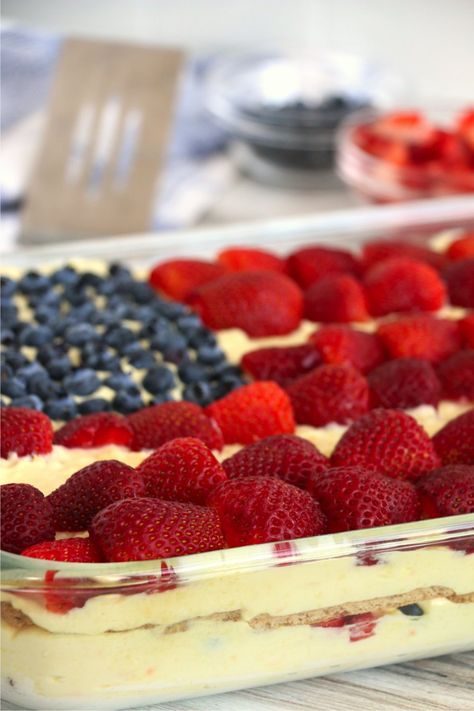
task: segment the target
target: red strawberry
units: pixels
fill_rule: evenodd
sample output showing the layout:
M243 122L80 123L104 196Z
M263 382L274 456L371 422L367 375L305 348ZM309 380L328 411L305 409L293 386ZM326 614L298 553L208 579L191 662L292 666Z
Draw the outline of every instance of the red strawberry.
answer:
M382 475L359 466L342 467L330 469L325 472L310 476L307 488L319 503L328 521L328 530L333 533L343 531L374 527L414 521L419 517L419 502L415 488L411 483Z
M333 466L360 466L393 477L404 479L414 479L439 465L439 459L427 434L414 418L400 410L376 409L365 415L351 425L336 446L331 459Z
M394 257L376 264L368 271L365 277L366 293L370 311L375 316L381 316L394 312L421 311L436 311L442 307L446 299L446 290L443 282L437 272L427 264L413 259L398 257Z
M418 480L417 487L420 498L423 516L427 518L432 518L470 513L474 513L474 466L455 464L451 464L430 472Z
M363 373L369 372L385 360L385 353L382 343L377 334L363 332L344 326L323 326L308 339L317 349L326 363L341 364L350 364Z
M456 321L445 319L439 319L424 314L405 317L382 324L378 327L378 334L388 352L392 358L408 357L425 359L431 362L436 363L450 356L460 348L461 343Z
M29 546L42 541L53 540L55 536L55 530L52 507L41 491L28 484L5 484L0 487L1 509L1 546L3 550L15 553L19 553Z
M273 380L283 387L301 375L312 370L321 363L321 358L314 346L309 343L295 346L263 348L248 352L242 357L241 367L256 380Z
M274 435L247 446L221 463L229 479L259 476L276 477L288 483L305 489L307 480L310 474L323 472L328 466L328 460L311 442L295 435Z
M35 454L45 454L51 452L53 440L53 430L51 422L45 414L31 409L11 407L0 409L0 424L1 434L0 453L2 458L8 458L10 454L15 453L20 457Z
M372 407L399 408L412 408L422 404L437 405L441 395L441 384L432 365L426 360L411 358L401 358L381 364L368 375L368 380L370 388L370 398Z
M393 257L405 257L426 263L438 271L445 266L447 260L444 256L429 248L408 242L391 240L392 241L379 240L375 240L364 244L362 252L362 260L365 271L369 269L377 263Z
M328 274L336 272L346 272L357 276L360 271L360 265L356 257L348 251L337 249L318 246L313 246L300 249L290 254L287 260L287 268L288 272L293 279L304 288L309 286Z
M94 462L84 467L69 477L65 483L49 494L47 498L53 510L57 530L64 531L81 531L86 529L89 525L96 513L113 502L127 498L145 496L145 484L141 475L133 468L116 460L104 460Z
M460 334L465 347L470 348L474 348L474 312L470 313L458 322Z
M130 445L133 435L132 429L125 418L115 413L101 412L74 418L54 433L54 443L70 448L91 448L111 444L122 445L126 447Z
M284 260L276 255L266 251L258 249L245 247L239 248L235 247L221 251L218 255L217 262L222 265L228 270L234 272L254 270L265 270L285 273L286 268Z
M189 437L175 439L163 445L140 464L137 470L145 482L147 496L174 501L187 502L204 505L208 495L218 484L227 479L224 469L211 452L201 440Z
M474 464L474 409L471 409L449 422L439 431L434 436L432 441L435 449L443 465L454 464Z
M310 286L304 293L304 314L306 318L313 321L346 323L350 322L365 321L369 319L366 298L361 284L350 274L328 274Z
M474 232L470 233L467 233L451 243L446 251L448 258L454 261L466 259L474 257Z
M325 529L325 522L318 505L308 493L276 478L258 477L244 477L222 483L211 493L208 502L218 513L226 543L231 547L312 536L323 533Z
M473 258L465 259L455 262L446 268L443 273L447 286L449 297L451 304L467 308L474 308L474 256Z
M127 420L133 432L131 447L135 452L144 449L156 449L170 440L180 437L194 437L203 441L209 448L218 450L222 449L223 443L222 433L216 423L207 417L201 407L194 403L183 401L168 402L143 409L128 416Z
M366 378L350 365L340 365L328 364L320 367L296 380L288 386L287 391L292 403L296 420L300 424L308 424L317 427L323 426L331 422L348 423L368 411L369 391Z
M355 642L365 639L374 635L377 622L377 616L373 613L370 612L366 613L361 613L344 617L344 625L349 625L349 642Z
M295 425L292 407L287 394L276 383L269 381L260 381L239 388L208 406L205 410L206 414L215 420L222 431L226 444L238 443L247 444L275 434L290 434L294 432Z
M48 560L78 563L94 563L103 561L99 553L88 538L74 537L66 539L49 541L44 541L28 547L22 553L23 556Z
M474 400L474 349L459 351L440 364L438 371L438 375L441 381L443 388L444 396L450 399Z
M224 275L228 270L221 264L213 263L195 259L176 259L164 262L154 267L150 273L149 277L149 281L152 287L164 293L171 298L180 301L186 301L191 293L197 288Z
M194 505L148 498L133 498L116 502L99 512L93 519L90 529L91 539L107 560L121 562L139 560L157 559L203 552L223 548L224 542L217 515L212 509Z
M267 271L248 271L228 274L196 290L188 302L197 310L205 324L212 329L240 328L253 337L259 337L289 333L297 328L301 320L303 307L303 298L299 287L285 275Z

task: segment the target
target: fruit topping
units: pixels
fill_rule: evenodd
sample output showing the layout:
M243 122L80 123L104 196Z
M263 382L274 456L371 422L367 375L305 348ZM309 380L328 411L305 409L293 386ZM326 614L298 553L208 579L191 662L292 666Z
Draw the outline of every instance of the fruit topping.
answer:
M446 424L442 429L437 432L433 438L433 445L443 465L454 464L474 464L474 408L460 415Z
M463 343L467 348L474 349L474 312L469 314L459 321L459 329Z
M327 458L309 441L294 435L275 435L246 446L221 463L229 479L258 476L275 477L304 489L311 473L315 475L327 469L329 465Z
M270 381L260 381L242 387L210 405L205 410L206 414L217 422L222 432L226 444L240 443L247 444L275 434L290 434L294 432L295 424L292 406L287 394L279 385Z
M183 402L169 402L147 408L128 416L127 420L133 432L133 438L131 444L131 448L136 451L144 449L157 449L170 440L180 437L194 437L201 440L211 449L222 450L223 438L219 426L205 414L201 407L193 403L181 401Z
M446 282L450 301L454 305L467 308L474 308L474 257L457 261L450 265L444 270L443 275Z
M185 502L204 505L209 494L218 484L227 479L225 471L209 449L201 440L190 437L172 439L150 455L138 466L137 471L144 479L147 496L167 500Z
M324 472L309 476L307 489L319 503L327 519L329 532L335 532L367 528L407 522L417 520L419 513L419 500L414 486L409 482L385 476L359 466L349 466L329 469Z
M267 271L248 271L228 274L195 290L189 300L192 307L197 310L205 324L212 329L240 328L253 337L259 337L289 333L297 328L302 317L303 303L302 293L297 285L285 275Z
M91 463L70 476L62 485L48 495L47 499L52 507L57 531L82 531L87 529L96 513L110 504L119 500L134 497L140 497L145 495L145 484L142 476L133 468L116 460L104 460Z
M121 445L126 447L130 445L133 435L132 429L125 418L117 414L105 412L99 412L93 414L77 417L57 430L54 435L54 444L61 445L70 448L76 447L83 448L92 448L112 444Z
M384 409L376 409L365 415L352 424L339 441L331 458L332 465L337 467L358 466L392 477L403 479L414 479L439 466L439 460L432 443L427 434L414 418L400 410Z
M161 263L154 267L150 273L149 281L153 288L163 293L170 298L185 302L195 289L224 275L228 271L222 262L218 264L196 259L176 259Z
M424 615L423 609L417 603L408 604L398 608L405 616L419 617Z
M444 397L454 400L459 400L474 401L474 349L469 350L462 350L456 353L439 365L438 370L438 375L442 384Z
M301 248L290 254L287 259L287 269L290 276L303 288L307 288L320 279L325 276L332 273L348 273L357 276L360 270L360 265L357 259L351 252L344 250L317 246Z
M157 559L215 550L224 547L224 541L216 512L211 508L185 503L172 502L149 498L132 498L113 503L101 511L94 517L90 529L91 539L107 560L121 562L139 560Z
M335 273L323 277L309 287L304 294L304 316L311 321L345 323L350 322L367 321L369 317L365 293L362 286L358 280L349 274L341 274Z
M381 316L394 312L425 311L436 311L442 307L446 299L446 288L438 272L426 263L405 257L393 257L384 261L377 263L366 273L364 281L370 312L375 316Z
M447 358L458 350L462 344L456 322L452 320L435 318L426 314L403 317L394 321L383 323L378 327L378 334L386 350L392 358L400 358L405 357L426 359L432 363L436 363Z
M294 411L296 421L300 424L306 424L318 427L334 422L344 424L352 421L367 412L369 400L369 390L366 378L350 365L327 364L319 367L307 374L302 376L289 385L287 389Z
M368 376L368 381L370 388L370 401L372 407L397 408L405 409L412 408L425 404L437 406L441 395L441 383L432 365L426 360L415 358L402 358L384 363L373 370Z
M396 257L408 258L426 263L438 271L444 267L447 261L446 257L433 250L423 246L407 242L392 240L375 240L365 243L362 249L362 260L364 268L367 271L377 263Z
M451 464L430 472L418 480L416 485L419 493L423 516L429 518L474 513L474 465Z
M364 373L369 372L385 360L385 352L382 342L377 334L355 330L347 326L335 325L321 327L308 339L317 349L325 363L340 364L349 364Z
M283 387L287 385L298 377L312 370L321 364L321 357L316 349L311 343L294 346L262 348L246 353L241 360L241 368L256 380L273 380Z
M30 546L21 553L24 556L48 560L77 563L95 563L103 561L100 554L88 538L76 537L51 541L46 541Z
M226 543L231 547L306 537L323 533L325 529L325 521L318 504L309 493L276 478L258 477L244 477L223 482L211 493L208 502L218 513Z
M21 553L25 548L40 542L53 540L55 536L55 529L52 509L50 503L39 490L28 484L5 484L0 487L1 513L1 546L3 550L15 553Z
M51 422L47 416L40 412L25 408L6 408L2 407L0 411L1 437L1 445L0 450L2 458L7 458L13 453L20 457L35 454L46 454L52 450L53 438L53 430Z
M285 260L272 253L258 249L244 247L240 248L235 247L220 251L217 257L217 262L230 271L240 271L265 270L283 273L286 271Z
M466 259L474 257L474 232L466 234L452 242L446 250L446 254L449 259L454 261Z

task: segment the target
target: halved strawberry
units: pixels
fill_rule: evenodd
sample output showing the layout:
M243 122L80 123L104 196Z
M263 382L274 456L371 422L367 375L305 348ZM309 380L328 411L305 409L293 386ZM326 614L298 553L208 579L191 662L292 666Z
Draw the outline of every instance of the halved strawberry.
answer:
M44 541L28 547L22 553L23 556L47 560L77 563L94 563L103 561L100 554L92 543L89 538L75 537L70 538L50 541Z
M360 265L358 259L350 252L345 250L319 246L310 246L298 250L290 254L287 259L287 269L289 274L302 288L306 288L328 274L333 273L348 273L357 276L360 272Z
M446 360L441 363L438 368L438 375L442 383L444 395L447 399L474 401L474 349L470 350L465 349L456 353Z
M224 265L197 259L176 259L164 262L155 266L150 273L149 280L152 287L162 292L171 298L180 301L186 301L191 293L197 288L224 275L228 271Z
M136 451L144 449L156 449L169 441L178 437L194 437L200 439L211 449L221 450L223 446L222 433L216 422L206 416L203 409L195 403L183 401L167 402L140 410L128 416L127 420L133 432L133 438L131 444L131 448Z
M454 464L474 464L474 408L460 415L456 418L447 423L444 427L435 434L432 441L435 449L443 465Z
M225 267L228 271L241 271L258 270L273 271L283 273L286 271L285 261L276 255L264 250L254 248L242 247L235 247L220 251L217 257L217 262Z
M470 513L474 513L474 465L451 464L440 468L428 473L417 481L417 487L420 498L424 518L432 518Z
M309 493L276 478L258 477L246 477L227 481L219 485L211 494L207 503L217 511L226 542L231 547L312 536L323 533L325 529L325 521L318 504Z
M320 354L325 363L340 364L350 364L363 373L367 373L384 361L386 356L382 342L376 333L368 333L340 325L330 325L322 327L309 337L309 342L313 344Z
M438 271L446 265L447 260L445 256L433 250L423 246L409 242L405 242L401 240L374 240L364 244L362 251L362 260L364 268L366 271L376 264L387 259L395 257L405 257L426 263Z
M197 310L205 324L212 329L240 328L253 337L259 337L289 333L297 328L301 320L303 308L303 297L298 285L282 273L261 271L235 272L224 276L195 290L189 300L190 305Z
M45 414L31 409L12 407L7 408L1 407L0 412L0 422L1 434L0 453L2 458L8 458L10 454L14 453L20 457L35 454L45 454L51 452L53 441L53 430L51 421Z
M256 380L273 380L283 387L298 377L312 370L321 364L321 357L316 349L311 343L294 346L262 348L246 353L241 360L241 367Z
M459 329L464 346L468 348L474 348L474 312L470 313L458 322Z
M215 550L224 547L224 541L216 512L211 508L150 498L133 498L116 502L101 511L94 517L90 529L91 539L107 560L120 562L139 560L157 559Z
M133 435L132 429L125 418L115 413L101 412L74 418L56 431L54 435L54 443L69 448L90 448L113 444L121 445L126 447L130 445Z
M400 408L404 409L416 407L423 404L437 405L441 395L441 384L432 365L426 360L411 358L402 358L384 363L372 371L368 376L369 381L371 407Z
M376 264L366 273L364 281L370 312L375 316L382 316L393 312L422 311L436 311L442 307L446 299L446 291L445 286L437 271L424 262L402 257L394 257Z
M392 358L408 357L425 359L433 363L437 363L455 353L461 347L461 341L456 322L452 320L435 318L426 314L403 317L391 322L382 323L378 328L377 332L385 348Z
M0 486L1 516L1 549L14 553L20 553L27 547L43 541L52 541L55 536L55 529L53 511L49 502L39 490L32 485L11 483Z
M469 308L474 308L474 257L470 258L457 261L450 265L444 270L443 275L447 285L448 293L451 304L462 307Z
M218 484L227 479L226 473L211 451L201 440L190 437L184 437L175 439L166 443L146 458L137 468L138 474L142 476L145 483L147 496L167 500L185 502L204 505L209 494Z
M461 237L455 240L451 243L446 251L446 254L449 259L456 261L474 257L474 232L466 233Z
M331 457L331 462L334 467L359 466L393 477L404 479L414 479L439 466L439 458L429 437L414 418L400 410L388 409L376 409L365 415L352 424L339 441Z
M246 446L221 463L229 479L253 476L259 476L276 477L288 483L305 489L309 474L317 474L327 469L329 465L326 457L309 441L294 435L275 435Z
M307 319L318 322L333 322L342 323L362 321L367 321L369 316L365 294L362 286L358 280L349 274L341 274L335 273L323 277L309 287L304 294L304 314Z
M369 399L369 390L366 378L350 365L342 365L328 364L319 367L307 374L302 376L289 385L287 389L294 411L296 421L300 424L307 424L319 427L334 422L344 424L352 421L367 412Z
M206 414L217 422L222 432L226 444L238 443L247 444L275 434L290 434L294 432L295 424L292 407L286 392L275 383L270 381L260 381L239 388L208 406L205 410Z

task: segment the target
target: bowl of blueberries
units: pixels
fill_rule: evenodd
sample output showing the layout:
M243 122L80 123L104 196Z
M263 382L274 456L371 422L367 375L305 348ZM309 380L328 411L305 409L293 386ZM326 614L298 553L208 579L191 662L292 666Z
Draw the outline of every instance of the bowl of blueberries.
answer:
M205 86L205 102L207 110L229 138L231 153L241 170L262 182L283 187L308 188L330 184L334 165L336 137L340 125L354 112L363 109L389 107L398 101L404 90L403 80L376 65L348 54L297 55L270 53L232 53L218 56L210 63Z

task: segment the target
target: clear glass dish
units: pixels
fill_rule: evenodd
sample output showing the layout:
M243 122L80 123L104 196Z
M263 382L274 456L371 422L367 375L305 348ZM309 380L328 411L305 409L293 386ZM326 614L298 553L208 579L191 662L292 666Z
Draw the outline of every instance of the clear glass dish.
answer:
M4 699L27 708L118 709L331 673L474 648L474 514L375 529L218 551L168 560L119 564L70 565L24 558L10 554L2 554L2 667ZM445 229L474 226L474 199L460 198L424 203L364 209L213 230L131 237L34 249L9 256L8 262L22 268L83 257L120 260L135 265L146 265L173 254L208 256L231 244L256 244L282 252L309 243L354 246L371 237L391 239L394 235L413 239Z

